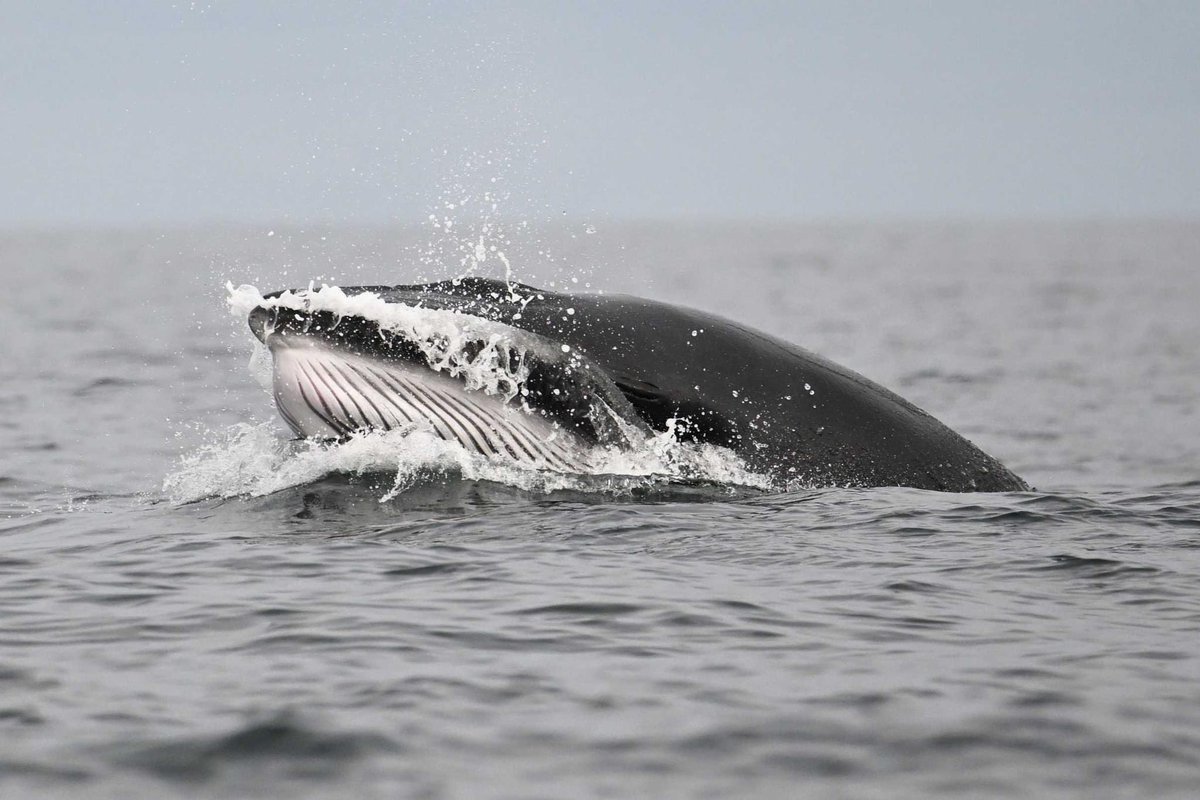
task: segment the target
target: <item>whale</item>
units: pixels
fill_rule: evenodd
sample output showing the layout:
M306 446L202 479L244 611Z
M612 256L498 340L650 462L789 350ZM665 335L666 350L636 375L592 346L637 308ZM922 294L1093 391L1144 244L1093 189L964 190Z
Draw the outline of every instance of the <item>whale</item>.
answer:
M476 453L541 469L581 471L596 446L621 448L648 435L667 433L680 442L728 448L752 471L780 487L905 487L950 492L1024 491L1030 487L1014 472L920 408L853 371L791 343L711 313L627 295L555 292L496 278L466 277L427 284L286 290L264 295L247 314L250 329L272 354L272 394L281 417L299 437L337 441L368 431L423 427Z

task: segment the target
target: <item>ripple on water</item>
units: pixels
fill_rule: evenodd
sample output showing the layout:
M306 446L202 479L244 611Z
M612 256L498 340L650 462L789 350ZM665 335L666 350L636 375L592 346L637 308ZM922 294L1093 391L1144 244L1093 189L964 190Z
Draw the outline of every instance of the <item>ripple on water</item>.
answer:
M897 489L765 493L650 483L542 493L431 470L385 503L396 469L348 477L329 461L277 481L253 437L212 463L214 484L238 490L248 468L273 495L172 504L157 492L191 420L218 430L257 413L265 446L280 444L272 405L216 331L246 342L245 321L204 316L212 263L265 265L243 230L146 244L146 235L17 237L15 297L53 291L58 302L20 304L0 396L0 795L37 796L348 797L1165 797L1193 798L1200 783L1200 482L1197 478L1197 249L1199 226L1139 226L1136 231L933 228L909 231L903 246L876 230L764 226L711 235L707 224L668 239L648 228L635 233L651 245L629 263L708 308L723 309L741 292L747 304L731 315L786 333L802 327L874 374L912 382L913 400L965 431L1043 488L1009 495L952 495ZM363 260L346 230L326 240L297 232L270 240L293 273L314 252L322 270ZM778 280L756 280L756 263L799 247L833 268L782 301ZM1063 294L1063 269L1088 292ZM58 322L83 319L92 330L56 329ZM379 235L380 254L400 253Z
M247 724L229 732L180 738L169 741L115 748L110 760L116 765L149 773L159 778L188 783L203 783L221 779L235 778L252 783L266 779L326 780L338 777L350 765L372 754L383 752L398 753L404 750L399 744L379 734L325 730L292 714L285 714Z

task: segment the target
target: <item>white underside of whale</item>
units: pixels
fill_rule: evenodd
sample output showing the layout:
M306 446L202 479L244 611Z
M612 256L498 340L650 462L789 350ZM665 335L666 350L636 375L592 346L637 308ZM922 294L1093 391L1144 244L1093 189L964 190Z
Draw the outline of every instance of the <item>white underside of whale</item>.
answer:
M586 445L574 434L544 418L498 396L466 389L462 381L421 366L354 355L310 339L291 338L285 342L272 343L274 399L282 417L299 436L337 440L361 431L425 427L433 430L438 436L484 456L517 462L530 467L574 472L587 470Z

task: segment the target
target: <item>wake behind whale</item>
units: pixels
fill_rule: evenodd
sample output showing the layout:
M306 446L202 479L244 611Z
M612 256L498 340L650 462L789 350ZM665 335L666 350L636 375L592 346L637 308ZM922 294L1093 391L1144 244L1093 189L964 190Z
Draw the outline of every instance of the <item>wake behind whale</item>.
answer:
M300 437L341 441L365 431L424 431L486 459L533 469L566 472L593 472L605 458L658 438L729 454L775 487L901 486L948 491L1017 491L1029 488L1016 474L923 411L863 377L794 345L710 314L632 297L560 294L493 279L467 278L423 285L336 287L261 296L249 286L235 292L253 331L273 355L273 395L281 416Z

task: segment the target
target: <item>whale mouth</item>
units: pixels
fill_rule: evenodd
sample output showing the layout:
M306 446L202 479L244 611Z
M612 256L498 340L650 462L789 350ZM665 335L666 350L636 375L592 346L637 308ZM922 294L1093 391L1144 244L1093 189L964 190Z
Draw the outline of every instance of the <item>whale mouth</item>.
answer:
M571 472L586 471L588 464L586 443L554 423L504 403L500 397L464 390L461 381L421 367L344 352L317 341L293 338L270 342L274 362L273 393L278 410L291 429L299 436L337 440L368 431L430 429L443 440L456 442L466 450L490 458L508 459L524 466Z
M477 455L529 468L577 473L588 472L599 445L627 446L650 433L614 382L585 356L544 337L493 320L455 311L389 303L372 318L362 307L346 308L345 297L310 293L270 296L248 312L248 326L273 355L272 392L281 417L299 437L338 441L369 431L407 431L422 428Z

